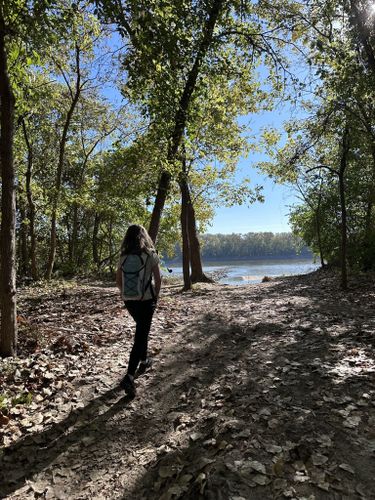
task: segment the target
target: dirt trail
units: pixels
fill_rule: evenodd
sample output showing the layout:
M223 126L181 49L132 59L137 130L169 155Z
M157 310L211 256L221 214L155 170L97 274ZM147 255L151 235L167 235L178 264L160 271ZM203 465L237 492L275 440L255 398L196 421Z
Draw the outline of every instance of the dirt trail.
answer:
M263 284L240 287L201 285L191 292L179 295L175 286L165 287L154 321L150 345L155 362L151 371L137 379L138 396L130 402L116 386L126 366L132 335L132 322L125 316L114 288L91 285L55 291L53 298L26 291L21 306L27 331L37 331L47 339L55 354L41 352L19 361L2 361L3 390L29 389L31 376L35 398L31 404L16 406L7 423L0 427L5 447L0 458L0 494L9 498L114 499L260 499L277 498L334 499L375 498L375 364L374 360L375 290L371 281L355 284L347 295L337 290L337 283L331 274L315 273L307 276L285 278Z

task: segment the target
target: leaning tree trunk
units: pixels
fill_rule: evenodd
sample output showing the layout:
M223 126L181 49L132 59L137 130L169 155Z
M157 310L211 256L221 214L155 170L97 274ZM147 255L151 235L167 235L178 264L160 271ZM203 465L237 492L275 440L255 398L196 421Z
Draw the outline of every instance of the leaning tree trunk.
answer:
M349 132L347 126L344 132L342 144L342 150L339 173L339 192L340 196L341 218L341 286L343 290L347 290L348 285L347 276L347 219L345 183L345 173L347 166L347 160L349 148Z
M167 172L162 172L159 182L158 188L149 228L149 234L152 240L156 242L157 237L160 225L161 216L169 190L171 179L171 174Z
M175 115L173 132L171 136L171 143L168 152L168 162L172 164L176 157L185 129L187 118L187 113L189 106L196 84L201 66L205 56L211 44L213 37L214 29L225 0L214 0L209 14L204 26L203 31L202 39L195 58L194 63L189 72L181 98ZM154 207L151 218L149 229L149 234L155 243L157 236L160 225L161 215L164 207L170 184L171 176L170 172L163 172L160 179Z
M0 304L1 316L0 339L0 356L16 356L17 338L16 305L16 275L15 226L16 218L15 171L13 157L14 123L14 112L15 100L8 74L5 40L5 31L4 20L0 8L0 156L2 189L1 204L0 263Z
M189 229L189 218L188 203L187 184L185 180L180 180L181 200L181 221L182 243L182 252L183 274L183 278L184 282L183 291L191 290L190 265L190 252Z

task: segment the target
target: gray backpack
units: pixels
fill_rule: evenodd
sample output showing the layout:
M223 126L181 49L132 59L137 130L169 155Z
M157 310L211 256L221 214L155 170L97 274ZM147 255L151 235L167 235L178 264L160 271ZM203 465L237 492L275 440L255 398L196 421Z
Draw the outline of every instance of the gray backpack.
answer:
M121 267L122 271L122 296L123 300L142 300L148 287L151 286L152 275L146 276L148 258L149 260L149 255L145 258L138 254L130 254L126 255Z

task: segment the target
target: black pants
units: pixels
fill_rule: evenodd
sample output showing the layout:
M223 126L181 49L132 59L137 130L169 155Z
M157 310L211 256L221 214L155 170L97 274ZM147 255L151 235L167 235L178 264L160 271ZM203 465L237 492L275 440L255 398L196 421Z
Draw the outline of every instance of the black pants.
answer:
M140 361L146 360L147 356L148 336L150 331L152 319L156 306L156 302L153 298L149 300L139 301L125 301L125 305L128 311L136 323L136 329L134 343L130 355L128 369L128 374L135 376L134 375Z

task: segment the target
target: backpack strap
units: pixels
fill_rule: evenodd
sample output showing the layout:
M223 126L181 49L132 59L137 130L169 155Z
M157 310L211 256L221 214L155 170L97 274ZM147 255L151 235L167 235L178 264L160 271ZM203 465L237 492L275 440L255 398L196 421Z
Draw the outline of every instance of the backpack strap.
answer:
M152 277L152 273L150 273L150 278L147 283L144 287L142 296L140 300L143 300L145 294L148 287L149 285L150 287ZM147 263L150 256L149 257L148 253L145 261L143 265L144 267L144 277L145 279L145 274L147 270ZM143 260L141 256L140 255L138 256L142 259L141 260L143 264Z
M151 295L153 300L156 300L157 297L156 296L153 285L152 284L152 270L151 268L150 276L149 280L146 287L146 290L149 286L150 288ZM156 250L157 251L152 251L153 256L154 254L158 255L158 251Z
M145 293L148 287L150 287L150 291L152 296L153 301L154 300L156 299L155 290L154 292L154 287L152 285L152 272L145 288Z

